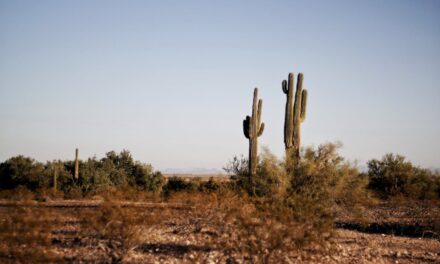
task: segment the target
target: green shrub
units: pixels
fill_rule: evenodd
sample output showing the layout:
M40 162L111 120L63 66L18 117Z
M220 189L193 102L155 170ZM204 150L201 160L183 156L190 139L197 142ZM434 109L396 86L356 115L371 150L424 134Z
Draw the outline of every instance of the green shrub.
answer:
M254 189L257 197L268 196L279 193L283 189L285 188L288 183L286 174L284 169L280 162L277 159L268 149L264 148L261 155L259 157L259 163L257 167L257 173L253 180L254 184L254 188L249 188L248 160L243 156L239 157L235 156L223 169L229 174L231 175L231 187L237 191L241 192L245 192L251 195L248 190Z
M360 173L354 165L343 160L345 159L336 152L341 146L341 144L321 144L317 149L307 148L302 151L300 163L295 170L287 170L295 165L282 163L272 154L267 149L263 149L262 155L259 158L257 173L254 180L256 196L261 197L274 196L284 196L288 190L289 195L298 195L308 199L307 197L315 199L315 202L322 201L341 204L357 203L369 198L369 194L366 189L368 182L368 177ZM236 157L223 169L232 175L231 180L236 188L242 190L249 190L248 186L249 182L247 166L247 160L243 157Z
M282 163L272 154L267 150L263 151L258 164L257 174L254 179L255 189L255 195L251 194L251 199L258 210L263 214L270 212L272 216L278 219L273 221L291 222L298 226L303 226L303 232L296 241L322 241L329 237L332 231L334 217L332 209L337 205L346 207L351 209L355 208L360 209L361 204L370 201L370 195L366 188L368 181L368 177L360 173L354 165L344 160L337 152L340 145L336 144L324 144L315 148L307 148L301 152L301 159L298 165ZM225 168L228 173L232 173L233 186L243 194L250 190L247 171L247 160L235 157Z
M290 171L289 175L291 183L288 191L287 200L288 206L292 208L295 214L296 221L303 222L311 221L317 230L322 229L324 233L332 229L333 222L333 214L332 209L337 205L350 208L350 210L361 208L357 205L370 201L370 196L366 189L367 183L367 179L364 175L360 174L356 167L342 158L337 152L341 144L334 144L331 143L320 145L317 149L307 148L302 152L302 157L296 169ZM291 168L290 163L285 166Z
M164 178L160 172L154 172L153 167L149 164L142 163L134 160L129 151L123 149L119 154L113 151L106 153L106 157L101 160L102 167L109 175L113 186L136 186L143 190L148 191L156 192L160 191L165 181Z
M164 182L164 178L160 172L154 171L151 165L133 161L131 154L126 149L118 153L112 151L108 152L105 157L99 160L95 156L79 163L79 179L73 179L74 169L74 161L49 161L44 164L35 161L34 159L22 156L13 157L0 164L0 190L11 190L21 186L35 192L39 192L44 196L49 193L48 189L53 189L56 181L56 189L62 192L66 198L80 198L86 196L90 196L101 193L110 188L120 188L133 187L133 188L151 192L159 192ZM57 193L57 197L61 195Z
M210 193L218 191L222 187L221 183L217 182L213 177L210 177L208 181L202 182L200 183L199 190L202 192L206 193Z
M163 187L163 194L166 196L174 192L193 192L198 190L200 185L200 182L195 180L191 180L176 176L175 176L168 178L168 179L166 183Z
M282 197L289 185L288 176L285 169L280 162L268 149L264 148L261 155L259 159L260 161L257 168L257 174L254 180L255 188L255 195L259 197L265 196L266 197L277 196Z
M390 153L383 156L381 160L371 159L368 163L369 188L373 190L382 197L397 196L403 196L416 199L433 199L440 198L439 191L439 175L427 169L416 167L410 162L405 160L405 156Z
M133 173L136 186L137 186L141 189L147 191L156 192L160 192L162 187L165 183L165 179L161 173L162 172L153 172L153 168L152 166L148 164L136 163L134 167L134 169Z
M0 189L13 189L19 186L24 186L30 190L34 191L47 185L47 180L43 176L44 166L40 163L31 158L20 155L20 156L13 157L0 164Z

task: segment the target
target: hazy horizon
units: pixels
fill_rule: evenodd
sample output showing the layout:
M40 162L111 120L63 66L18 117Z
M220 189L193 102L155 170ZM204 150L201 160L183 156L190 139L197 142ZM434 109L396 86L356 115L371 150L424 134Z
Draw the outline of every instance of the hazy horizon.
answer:
M304 72L304 85L309 93L306 119L302 126L302 145L307 146L338 141L343 142L342 155L361 164L390 152L404 155L416 165L440 168L440 15L440 2L434 1L242 1L205 2L201 1L0 1L0 161L21 154L42 161L57 159L73 159L75 148L79 148L80 158L101 157L108 151L128 149L135 159L152 164L156 169L177 168L222 168L234 155L247 154L248 142L242 133L242 119L251 112L253 88L258 86L263 103L262 121L267 125L260 139L260 147L267 147L280 158L284 155L283 132L285 98L280 85L290 72Z

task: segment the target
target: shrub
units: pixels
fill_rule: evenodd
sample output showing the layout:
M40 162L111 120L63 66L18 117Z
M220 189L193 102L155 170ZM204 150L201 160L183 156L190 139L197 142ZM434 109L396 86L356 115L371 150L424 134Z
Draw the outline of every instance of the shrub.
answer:
M223 168L223 170L228 174L232 176L230 178L231 182L231 187L237 191L245 191L250 190L248 174L248 159L243 156L238 157L234 156L232 160L227 163Z
M145 191L159 192L164 183L164 178L160 172L154 172L153 167L149 164L142 163L138 161L134 161L129 151L123 149L119 154L113 151L107 152L105 158L101 159L102 169L107 173L108 173L113 186L122 186L127 185L132 186L136 186Z
M219 191L221 187L222 187L220 183L216 181L213 177L210 177L208 181L200 183L199 190L202 192L206 193L210 193L214 192Z
M418 199L431 199L440 198L438 191L440 187L438 174L426 169L416 167L410 162L405 160L404 156L389 153L383 156L381 160L371 159L368 163L369 188L373 190L382 197L399 196L403 196Z
M255 185L255 196L251 196L249 201L256 208L248 212L248 216L240 215L236 216L243 225L245 236L255 236L261 232L253 242L249 242L257 248L264 247L258 243L263 243L265 247L274 248L286 248L277 243L286 243L285 239L290 240L290 244L298 246L310 243L322 243L332 236L333 224L333 208L338 205L353 208L362 203L370 201L370 195L366 189L367 183L367 177L359 172L355 166L345 160L336 152L341 145L335 144L324 144L315 148L307 148L301 152L302 158L297 166L280 162L266 149L262 153L254 181ZM243 195L248 189L247 161L236 157L225 167L226 171L233 174L232 179L236 190ZM253 219L267 219L268 227L265 223L248 220ZM272 232L276 232L285 238L270 234ZM289 232L294 232L297 236L292 236ZM263 239L264 232L267 237Z
M262 153L259 158L259 163L257 167L257 173L253 179L254 185L255 195L259 197L265 196L278 195L283 192L284 192L288 184L287 175L283 166L271 152L266 148L264 148ZM242 156L240 157L234 157L223 169L229 174L231 174L231 183L234 190L247 193L252 189L249 185L248 166L248 160Z
M108 173L102 169L100 162L94 157L89 159L85 162L80 162L79 171L80 169L78 184L82 191L83 195L94 195L105 190L114 185L110 178Z
M200 182L196 180L191 180L176 176L175 176L168 178L168 179L166 183L163 187L163 193L166 197L167 196L174 192L183 192L181 191L188 192L193 192L198 190L200 185Z
M73 171L72 173L68 170L69 164L66 165L66 163L59 160L52 161L48 161L44 166L45 168L43 172L43 176L46 180L45 188L49 189L54 187L54 179L56 174L56 189L65 193L67 188L74 183L73 178Z
M286 195L291 196L299 196L303 199L313 199L317 203L325 202L329 205L336 203L341 204L352 204L364 201L369 199L369 194L366 190L368 180L366 176L360 173L354 165L343 160L345 159L336 152L342 145L329 143L321 145L316 149L309 147L302 151L299 165L293 170L288 170L288 168L296 167L291 164L283 164L272 154L266 149L263 150L254 181L257 196L262 197L277 196L282 197ZM243 190L249 190L248 186L247 159L235 157L224 169L228 172L232 174L231 180L236 188Z
M136 163L134 167L134 171L133 172L135 180L136 185L140 187L143 190L153 192L160 192L162 187L165 183L165 179L161 173L162 172L153 172L153 168L151 165L147 164Z
M34 159L22 156L13 157L0 164L0 190L12 190L20 186L41 194L38 198L44 198L43 196L62 197L61 193L49 191L56 184L56 189L62 192L66 198L80 198L86 196L91 196L113 187L122 188L131 187L150 192L159 192L164 183L164 178L160 172L154 171L152 165L134 161L131 155L126 149L118 153L112 151L108 152L105 157L99 160L95 156L79 163L79 179L73 179L74 169L74 162L57 160L49 161L44 164L35 161Z
M323 234L312 226L310 222L299 223L293 219L293 210L278 201L264 197L250 197L245 193L237 193L227 189L220 189L219 191L208 194L200 193L172 193L169 202L177 202L188 205L188 209L180 212L173 217L174 227L173 233L184 235L201 234L208 243L223 251L226 256L226 260L220 262L233 263L284 263L288 254L302 246L311 244L319 240L326 240L330 234Z
M43 175L44 166L42 164L37 162L33 158L25 157L20 155L20 156L13 157L0 164L0 189L13 189L21 185L33 191L46 185Z
M289 188L286 202L293 211L295 220L302 223L309 223L313 225L313 230L317 230L323 233L331 233L334 221L333 210L338 206L345 208L355 209L360 212L362 203L370 202L370 196L366 188L367 184L367 180L365 176L359 173L356 167L346 161L337 153L337 149L342 145L329 143L321 145L315 149L308 147L302 153L302 158L296 168L290 171L289 175L291 183ZM288 163L286 167L291 167ZM314 238L319 241L319 238ZM317 234L313 232L310 234Z
M260 157L260 161L257 168L257 174L254 180L255 188L255 195L260 197L264 196L267 197L276 196L280 197L284 196L289 184L288 177L284 168L281 163L268 149L264 148Z
M157 220L144 213L141 213L139 209L134 207L125 207L119 202L108 196L104 196L105 200L96 210L87 212L81 215L81 231L83 235L91 238L92 242L103 247L111 263L120 263L127 260L132 252L138 247L143 240L142 234L145 227Z
M15 201L30 201L35 199L36 194L23 186L18 186L17 188L9 190L2 190L0 193L0 198L5 199L9 199Z

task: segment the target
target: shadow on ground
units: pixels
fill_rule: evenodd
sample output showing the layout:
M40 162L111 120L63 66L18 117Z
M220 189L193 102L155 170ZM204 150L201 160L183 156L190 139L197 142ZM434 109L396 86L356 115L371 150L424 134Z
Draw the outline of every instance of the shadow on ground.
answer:
M192 251L207 252L211 251L212 249L211 247L205 246L188 245L184 245L173 243L147 243L138 247L137 250L138 251L145 253L149 253L153 252L155 253L168 255L178 257L178 256L182 256L187 253Z
M336 222L336 227L338 228L356 231L372 234L385 234L406 237L429 238L440 239L440 234L433 232L434 228L429 226L416 224L388 223L375 223L364 225L356 223Z

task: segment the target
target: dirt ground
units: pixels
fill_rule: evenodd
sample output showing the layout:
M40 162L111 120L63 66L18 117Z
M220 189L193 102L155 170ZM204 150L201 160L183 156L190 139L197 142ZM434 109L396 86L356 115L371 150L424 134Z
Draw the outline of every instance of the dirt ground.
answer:
M306 249L283 253L285 263L440 263L440 238L438 233L440 222L438 204L415 203L409 204L381 203L365 212L361 222L354 213L343 211L337 211L337 227L333 240L319 249L310 246ZM17 204L6 201L0 201L0 216L2 222L8 217L16 217L7 225L3 224L0 231L3 240L0 244L0 263L47 263L51 262L84 263L110 263L115 260L112 256L112 249L105 242L103 237L90 236L82 230L81 217L98 209L99 201L70 201L23 204ZM189 216L184 213L186 209L174 204L137 203L132 205L139 212L146 211L181 210L180 216L157 224L153 223L139 231L143 240L139 241L126 252L123 262L131 263L259 263L259 260L232 254L211 243L213 234L203 228L199 230L194 229L194 221L188 221ZM47 231L48 236L40 235Z

